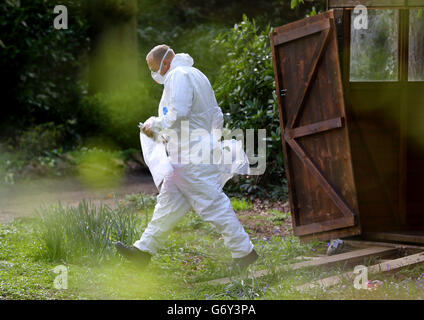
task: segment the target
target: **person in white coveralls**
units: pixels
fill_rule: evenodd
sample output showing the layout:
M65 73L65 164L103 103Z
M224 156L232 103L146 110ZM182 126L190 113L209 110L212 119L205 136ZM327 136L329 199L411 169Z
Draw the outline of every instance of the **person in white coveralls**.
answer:
M224 173L223 166L212 161L191 161L193 150L210 150L206 156L212 155L218 138L213 133L223 128L223 114L217 103L212 87L207 77L199 70L193 66L193 60L187 53L176 54L168 45L158 45L148 53L146 60L154 80L165 87L160 101L158 116L149 118L141 128L143 154L147 159L150 155L158 157L159 152L146 154L148 147L160 131L167 137L166 148L160 161L146 161L160 191L152 218L140 239L131 246L116 241L115 246L119 254L143 267L149 263L151 258L163 244L170 231L191 207L205 221L210 222L223 237L225 246L231 251L234 265L244 269L257 260L258 256L254 249L249 237L240 223L231 205L230 200L222 190L223 184L232 176ZM165 160L170 162L167 167L169 171L154 167ZM184 128L187 128L188 135L183 135ZM160 143L154 145L160 147Z

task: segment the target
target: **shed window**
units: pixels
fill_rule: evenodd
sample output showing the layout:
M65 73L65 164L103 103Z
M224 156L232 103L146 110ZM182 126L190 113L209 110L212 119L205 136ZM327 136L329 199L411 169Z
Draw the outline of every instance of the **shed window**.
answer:
M352 10L351 14L350 71L350 81L398 81L398 46L399 10L391 10L387 9L381 10L374 10L370 9L368 12L368 29L356 29L354 22L357 15Z
M422 8L420 9L411 9L409 13L409 51L408 74L408 80L413 81L424 81L424 9Z

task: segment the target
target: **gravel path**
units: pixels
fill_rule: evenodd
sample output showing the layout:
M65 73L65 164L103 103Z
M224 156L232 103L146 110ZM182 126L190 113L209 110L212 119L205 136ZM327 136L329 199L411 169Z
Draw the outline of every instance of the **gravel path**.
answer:
M33 180L11 186L0 186L0 223L7 223L18 217L28 216L34 213L36 209L45 204L57 203L59 201L63 204L76 205L83 199L88 199L95 203L101 203L113 205L117 199L123 198L126 194L139 193L157 194L157 190L149 173L147 172L142 172L126 177L121 186L110 188L94 189L89 189L83 186L76 177L72 177L49 179L41 179Z

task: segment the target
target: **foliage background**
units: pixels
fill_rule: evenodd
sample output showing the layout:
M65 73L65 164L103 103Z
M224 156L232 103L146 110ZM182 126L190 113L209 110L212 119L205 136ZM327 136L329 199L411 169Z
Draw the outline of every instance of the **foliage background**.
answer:
M0 121L0 148L1 154L0 175L4 183L8 174L19 176L29 161L40 163L39 158L60 156L74 149L88 146L114 150L133 148L139 149L137 124L155 113L162 89L153 82L143 60L146 54L156 43L170 43L176 52L188 52L195 59L195 65L208 76L216 92L220 105L226 113L226 126L245 128L267 128L269 160L267 174L259 179L248 180L243 190L251 192L264 191L269 182L267 177L277 174L283 180L282 159L269 44L268 35L271 26L281 25L321 10L324 6L323 1L318 1L314 4L304 4L302 0L244 1L212 0L207 2L198 0L137 0L138 79L132 84L116 90L88 94L89 55L93 45L92 36L95 25L91 25L86 1L65 0L60 3L68 7L69 29L57 31L53 27L53 8L57 4L47 0L5 0L0 3L0 67L6 80L1 87L3 112ZM106 0L101 2L101 8L117 21L132 13L131 1Z

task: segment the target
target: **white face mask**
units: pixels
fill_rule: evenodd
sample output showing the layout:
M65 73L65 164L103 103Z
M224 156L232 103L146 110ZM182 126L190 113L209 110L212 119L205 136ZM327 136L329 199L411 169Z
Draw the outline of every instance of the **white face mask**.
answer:
M154 72L155 71L151 71L151 75L154 81L155 81L160 84L163 84L165 79L165 75L162 75L160 74L162 67L163 62L165 58L170 50L170 48L168 48L168 49L164 55L161 61L158 71Z

